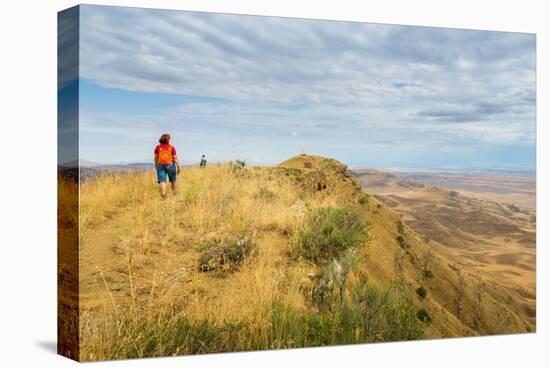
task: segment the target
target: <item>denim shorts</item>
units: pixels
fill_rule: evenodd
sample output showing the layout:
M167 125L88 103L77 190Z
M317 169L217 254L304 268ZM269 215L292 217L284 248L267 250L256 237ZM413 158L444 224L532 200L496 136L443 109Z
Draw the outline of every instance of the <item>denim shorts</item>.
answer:
M157 179L158 183L162 182L166 182L166 179L168 175L169 182L176 182L177 174L176 167L174 163L173 163L169 165L156 165Z

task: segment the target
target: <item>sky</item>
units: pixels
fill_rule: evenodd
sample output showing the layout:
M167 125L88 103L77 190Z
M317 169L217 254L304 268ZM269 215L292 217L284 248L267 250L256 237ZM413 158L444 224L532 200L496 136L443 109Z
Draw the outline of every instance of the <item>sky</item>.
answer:
M80 9L80 53L79 78L80 158L102 163L149 161L159 137L165 131L172 135L180 160L190 163L197 162L204 153L212 161L243 159L254 164L274 164L300 153L329 156L353 167L478 168L535 169L535 97L535 34L497 32L331 21L84 5Z

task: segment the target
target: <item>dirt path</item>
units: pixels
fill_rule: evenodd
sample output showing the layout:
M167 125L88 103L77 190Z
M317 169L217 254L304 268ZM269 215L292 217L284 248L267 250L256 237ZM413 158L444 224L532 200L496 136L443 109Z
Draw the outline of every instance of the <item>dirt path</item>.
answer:
M251 297L254 287L262 288L256 292L268 291L272 284L251 284L270 277L275 283L285 269L288 240L271 231L257 234L257 247L253 258L245 271L238 271L223 277L199 271L197 246L215 235L215 231L206 232L200 229L176 225L177 236L168 240L163 240L159 228L135 223L139 215L135 213L136 208L122 208L110 215L108 219L92 226L86 233L81 243L80 256L80 296L82 309L92 311L112 302L111 296L117 304L127 304L133 300L139 303L145 301L152 296L163 298L166 303L175 302L201 308L204 303L220 303L220 307L231 307L233 298L241 298L244 302ZM177 198L173 198L175 206L181 204ZM214 307L209 307L214 311L221 312ZM235 308L243 306L234 304ZM234 311L227 310L228 315Z

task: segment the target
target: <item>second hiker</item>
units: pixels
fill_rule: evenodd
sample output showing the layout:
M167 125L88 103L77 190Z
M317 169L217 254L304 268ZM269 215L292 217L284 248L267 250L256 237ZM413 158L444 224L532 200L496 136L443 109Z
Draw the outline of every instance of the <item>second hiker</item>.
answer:
M205 166L206 168L207 160L206 155L203 154L200 161L200 167L204 168Z

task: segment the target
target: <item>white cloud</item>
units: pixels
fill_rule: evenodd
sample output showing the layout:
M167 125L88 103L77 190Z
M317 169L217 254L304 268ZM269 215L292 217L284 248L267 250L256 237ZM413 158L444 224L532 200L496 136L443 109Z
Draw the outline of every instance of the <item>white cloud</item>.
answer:
M194 124L224 131L235 129L247 134L277 134L324 139L339 137L366 137L371 144L391 143L414 144L411 139L452 142L477 140L482 143L534 143L535 42L534 35L310 20L90 6L83 6L81 13L81 76L103 86L126 90L213 97L225 102L217 104L186 104L144 124L170 125L170 121L188 121L186 128L192 129Z

